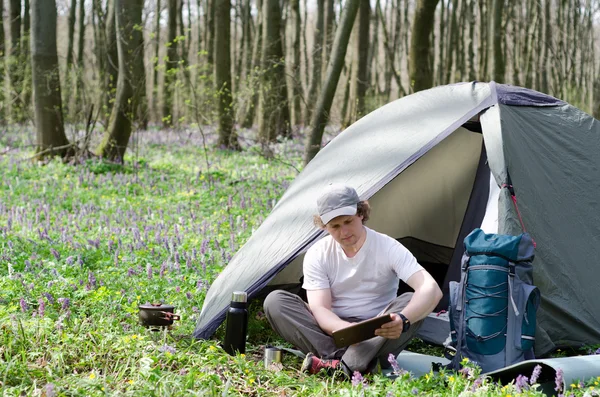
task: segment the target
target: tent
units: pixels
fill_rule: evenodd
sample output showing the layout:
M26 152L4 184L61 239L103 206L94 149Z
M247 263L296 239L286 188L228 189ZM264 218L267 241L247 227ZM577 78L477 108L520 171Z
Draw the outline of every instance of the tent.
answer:
M533 280L543 293L536 335L536 355L542 355L558 347L600 343L600 301L594 297L600 280L600 122L582 111L556 98L531 90L502 84L473 82L438 87L398 99L363 117L328 143L294 180L267 218L232 259L209 289L194 333L195 338L209 338L223 321L233 290L244 290L253 298L268 289L298 287L302 276L302 254L325 233L313 226L312 217L316 212L316 198L328 183L344 183L354 187L362 199L370 199L372 214L367 226L400 240L434 276L442 288L445 297L438 310L447 305L448 282L458 279L464 237L474 228L481 227L488 232L519 234L525 227L537 244ZM429 329L443 332L433 340L446 336L449 329L435 325Z

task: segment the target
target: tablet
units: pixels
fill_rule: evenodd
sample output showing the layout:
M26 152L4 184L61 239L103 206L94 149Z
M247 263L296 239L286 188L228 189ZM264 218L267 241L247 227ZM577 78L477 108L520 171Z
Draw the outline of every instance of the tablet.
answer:
M390 314L386 314L354 324L348 327L337 330L332 333L336 347L341 348L375 337L375 330L379 329L384 324L392 321L392 318Z

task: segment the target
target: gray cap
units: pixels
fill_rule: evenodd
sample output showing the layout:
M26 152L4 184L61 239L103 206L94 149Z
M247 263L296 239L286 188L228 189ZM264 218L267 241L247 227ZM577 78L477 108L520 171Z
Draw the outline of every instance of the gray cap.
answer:
M357 211L357 204L360 200L356 190L351 187L339 184L331 184L326 189L324 193L317 200L318 213L323 223L326 224L336 217L344 215L356 215Z

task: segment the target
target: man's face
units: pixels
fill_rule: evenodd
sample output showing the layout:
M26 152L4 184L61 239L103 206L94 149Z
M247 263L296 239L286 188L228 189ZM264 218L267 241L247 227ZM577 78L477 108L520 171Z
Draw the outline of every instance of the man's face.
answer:
M340 216L333 219L325 226L326 229L334 239L337 242L344 247L351 247L356 244L365 232L362 222L363 216L354 215L352 216Z

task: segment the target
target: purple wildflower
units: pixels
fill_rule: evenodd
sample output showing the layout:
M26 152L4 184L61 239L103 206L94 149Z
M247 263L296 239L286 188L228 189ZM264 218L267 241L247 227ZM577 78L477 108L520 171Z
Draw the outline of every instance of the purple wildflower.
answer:
M419 390L417 388L413 388L411 391L411 392L413 395L417 395L419 394Z
M158 349L160 352L164 352L172 354L175 354L176 350L176 348L171 346L167 344L162 345L164 346L159 347L159 349Z
M152 268L151 264L148 264L146 269L147 273L147 277L148 279L152 279Z
M471 391L474 392L482 385L484 378L480 376L474 382L471 388Z
M60 255L58 251L53 248L50 248L50 250L54 257L55 257L57 261L60 260Z
M193 296L190 292L186 292L186 297L190 300L192 300Z
M394 354L390 353L388 357L388 361L391 365L393 369L393 372L397 374L401 372L401 369L398 363Z
M58 298L58 301L61 305L61 310L67 310L70 306L70 299L65 297L60 297L62 298Z
M96 288L97 285L97 281L95 275L94 276L93 272L89 272L88 275L88 283L91 288Z
M48 292L44 292L43 294L46 298L50 304L54 304L55 300L53 296L49 293Z
M352 386L355 387L364 383L364 379L362 375L359 371L354 371L351 381L352 382Z
M38 309L38 313L40 317L43 317L45 313L45 303L44 299L40 298L38 301L39 305Z
M26 312L29 310L29 307L26 301L22 298L21 297L20 302L21 311L25 313Z
M197 282L196 287L198 291L202 291L204 288L204 284L200 278Z
M133 268L129 267L128 269L127 276L130 277L131 277L136 274Z
M556 373L555 382L555 388L554 390L560 393L562 391L563 387L563 381L564 383L563 374L564 376L563 371L561 368L559 368Z
M528 378L520 374L519 374L515 382L516 389L518 393L522 393L524 391L529 389Z
M177 293L179 293L181 290L180 286L176 286L176 288L175 288Z
M46 397L55 397L56 395L56 393L54 389L54 385L51 383L47 383L45 389L45 393Z
M159 273L161 278L165 276L164 275L166 271L166 262L163 262L160 268L160 272Z
M474 371L473 368L467 367L464 367L458 371L467 378L472 378L473 376Z
M66 260L66 264L70 266L71 265L74 263L74 259L76 259L72 256L68 256Z

